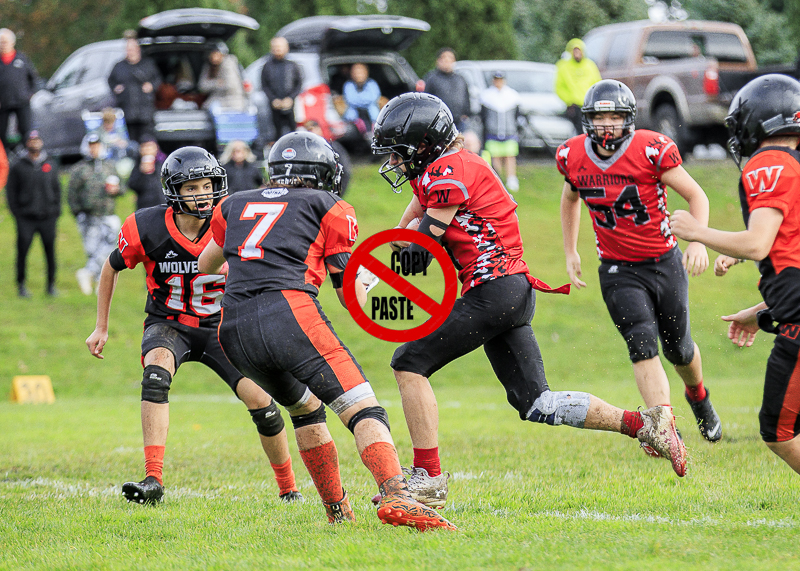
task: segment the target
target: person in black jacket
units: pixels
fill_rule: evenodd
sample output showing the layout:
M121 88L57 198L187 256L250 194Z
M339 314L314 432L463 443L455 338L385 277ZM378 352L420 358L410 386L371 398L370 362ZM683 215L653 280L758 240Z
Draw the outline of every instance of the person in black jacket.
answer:
M57 169L43 149L43 142L36 130L30 132L25 144L26 149L11 167L7 184L7 197L9 209L14 217L17 225L17 283L19 296L27 298L30 294L25 285L26 273L26 258L35 234L38 233L41 237L47 261L47 293L52 296L58 295L55 286L56 270L55 245L57 220L61 213L61 190Z
M136 210L167 203L163 192L161 182L161 168L165 158L164 154L159 148L154 136L147 134L142 138L139 150L139 156L136 162L128 180L128 187L137 194Z
M266 60L261 73L261 85L271 107L273 124L275 128L274 140L296 129L296 123L294 113L294 101L301 91L303 79L302 70L296 62L286 59L289 49L288 41L282 37L274 37L270 43L271 56Z
M40 80L34 67L25 54L15 50L16 36L11 30L4 28L0 30L0 140L5 148L9 150L8 133L7 135L9 118L12 113L16 115L18 129L23 141L27 140L31 127L31 118L30 99L39 86Z
M424 79L426 92L439 97L451 111L457 128L461 131L465 131L465 122L468 118L470 113L470 102L468 86L464 77L454 72L456 58L454 50L448 47L443 47L437 52L436 68L428 73Z
M162 81L159 70L150 58L142 58L141 51L135 32L126 31L124 35L126 42L126 58L116 64L112 70L107 82L116 98L116 106L123 110L130 139L140 142L142 137L146 133L152 133L154 129L153 120L155 112L155 98L156 92Z
M228 183L228 193L234 193L238 191L256 189L264 185L263 177L256 163L256 157L245 141L234 140L227 145L220 159L220 163L226 171Z

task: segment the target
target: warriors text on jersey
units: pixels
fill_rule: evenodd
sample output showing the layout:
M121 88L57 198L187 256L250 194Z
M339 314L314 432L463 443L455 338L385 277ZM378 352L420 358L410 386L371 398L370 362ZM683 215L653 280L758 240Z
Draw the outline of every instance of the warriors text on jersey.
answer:
M750 213L759 208L774 208L782 213L783 219L768 257L758 263L761 276L759 289L775 320L781 323L800 323L800 153L783 147L766 147L759 150L748 160L741 176L740 193L746 224Z
M640 261L659 257L676 246L676 240L671 231L667 206L667 187L659 180L662 173L681 164L682 160L674 142L666 136L648 130L636 130L611 157L602 158L593 150L591 140L585 135L574 136L558 148L556 158L558 168L574 191L578 192L590 211L595 231L598 255L601 259L625 261Z
M147 276L146 281L149 294L145 310L148 314L177 320L192 325L215 325L219 319L220 303L224 290L225 276L204 274L198 271L197 259L211 238L211 232L207 231L195 243L185 237L176 226L172 208L163 205L139 210L127 218L119 234L118 249L127 267L133 268L140 263L144 264Z
M445 154L430 165L422 176L412 180L411 185L423 209L435 209L458 205L458 210L442 238L442 242L449 250L457 265L462 286L462 295L474 286L502 276L528 272L528 267L522 259L523 249L516 210L517 204L510 196L495 173L483 159L472 153L462 150Z
M356 217L351 205L328 192L304 188L284 189L280 187L239 192L224 199L215 209L211 224L214 240L222 248L229 265L229 284L225 291L224 306L249 298L266 291L301 290L316 296L327 274L326 263L343 270L348 260L358 233Z

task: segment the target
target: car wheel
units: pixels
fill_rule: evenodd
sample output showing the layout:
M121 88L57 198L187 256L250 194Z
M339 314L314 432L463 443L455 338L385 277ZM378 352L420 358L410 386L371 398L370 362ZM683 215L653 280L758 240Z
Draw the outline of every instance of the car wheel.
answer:
M654 116L655 130L660 133L668 137L674 141L682 157L685 159L690 150L689 145L689 136L688 129L682 126L678 112L675 107L670 104L666 104L658 107L655 112Z

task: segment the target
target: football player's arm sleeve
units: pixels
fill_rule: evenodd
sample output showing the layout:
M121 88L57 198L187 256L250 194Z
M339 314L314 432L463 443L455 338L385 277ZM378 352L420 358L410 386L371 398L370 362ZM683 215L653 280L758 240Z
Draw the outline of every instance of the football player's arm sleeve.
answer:
M145 252L140 239L138 226L136 223L135 214L131 214L123 224L118 237L118 250L121 258L126 267L130 269L134 268L138 264L147 260L147 255Z
M112 269L118 272L128 268L119 250L119 248L115 248L113 252L108 256L108 261Z

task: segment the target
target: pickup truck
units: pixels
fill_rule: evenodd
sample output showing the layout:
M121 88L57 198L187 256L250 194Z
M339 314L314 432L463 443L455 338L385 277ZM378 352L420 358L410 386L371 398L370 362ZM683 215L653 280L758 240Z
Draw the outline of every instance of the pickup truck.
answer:
M727 138L724 122L732 98L740 88L759 73L755 57L744 31L736 24L711 21L688 21L656 23L647 20L608 25L593 29L585 35L586 55L597 64L603 78L619 79L631 89L637 101L636 127L655 130L672 138L684 156L697 143L724 143Z

